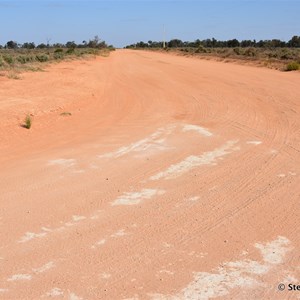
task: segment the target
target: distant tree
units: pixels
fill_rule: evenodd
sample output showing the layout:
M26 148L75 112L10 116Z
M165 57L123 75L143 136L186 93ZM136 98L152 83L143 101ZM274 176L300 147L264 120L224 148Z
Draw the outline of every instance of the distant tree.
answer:
M18 47L18 46L17 42L13 41L8 41L6 44L6 48L11 49L17 49Z
M174 39L170 40L167 44L168 47L172 48L183 47L183 42L179 39Z
M269 46L272 48L280 47L281 45L281 41L277 39L272 39L274 40L269 41Z
M51 46L54 48L63 48L66 46L64 44L60 43L55 43Z
M229 47L236 48L240 47L247 48L253 48L258 47L263 48L296 47L300 47L300 36L293 36L289 42L282 41L278 39L266 40L259 40L258 43L255 39L253 40L244 40L240 41L236 39L227 40L221 41L223 40L216 40L215 38L202 40L197 39L193 42L186 41L184 42L178 39L174 39L170 40L167 44L170 48L182 47L203 48L203 49L208 48L214 48ZM132 48L136 47L143 48L149 47L153 48L157 48L162 47L163 42L151 41L151 40L146 43L141 41L136 44L129 45L127 48ZM252 49L249 53L251 54L256 49Z
M34 49L35 47L35 43L33 42L25 42L22 46L22 48L27 49Z
M93 40L89 40L88 44L87 42L87 47L92 48L106 48L107 46L105 42L100 39L98 35L96 35Z
M87 47L92 48L96 48L98 42L98 38L96 36L93 40L89 40L88 44L87 42Z
M73 41L69 41L66 43L66 47L69 48L73 48L73 49L77 47L77 44Z
M210 47L208 48L212 47L212 43L211 39L207 39L202 41L204 47Z
M261 48L264 47L265 47L265 41L261 40L257 42L256 45L256 46Z
M300 47L300 36L293 36L292 38L288 43L289 47L298 47L296 48Z
M47 45L43 43L42 43L38 45L37 48L42 49L48 48L47 47Z
M141 41L137 43L136 46L138 48L144 48L148 47L148 44L143 42L144 41Z
M250 40L243 40L240 42L240 46L243 47L251 47L252 45L252 41Z
M228 40L227 42L227 46L233 48L238 47L240 46L240 42L236 39L231 39L233 40Z

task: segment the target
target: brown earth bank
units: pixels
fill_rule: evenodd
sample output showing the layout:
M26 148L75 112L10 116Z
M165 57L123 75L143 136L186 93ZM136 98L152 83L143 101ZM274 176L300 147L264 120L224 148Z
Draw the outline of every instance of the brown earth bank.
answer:
M300 284L299 246L300 140L299 73L283 73L272 70L140 51L118 50L106 58L99 57L95 60L68 62L50 66L46 72L24 74L23 79L18 81L0 78L0 110L1 116L0 139L0 238L0 299L7 299L231 299L300 299L300 291L289 289L288 284ZM32 127L28 130L21 126L27 113L32 115ZM285 291L278 291L278 284L285 284Z

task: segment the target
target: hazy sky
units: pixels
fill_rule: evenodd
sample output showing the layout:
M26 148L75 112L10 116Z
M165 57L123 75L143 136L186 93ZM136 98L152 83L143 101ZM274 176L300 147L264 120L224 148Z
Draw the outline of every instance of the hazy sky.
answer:
M179 1L165 0L82 0L9 0L0 0L0 44L4 44L9 40L14 40L20 42L33 41L37 43L46 43L48 37L52 42L64 42L72 40L80 42L98 35L108 43L119 47L139 41L158 40L163 40L163 26L166 25L166 36L167 40L174 38L185 40L190 40L210 38L223 39L268 39L277 38L288 41L293 35L300 35L300 0L183 0Z

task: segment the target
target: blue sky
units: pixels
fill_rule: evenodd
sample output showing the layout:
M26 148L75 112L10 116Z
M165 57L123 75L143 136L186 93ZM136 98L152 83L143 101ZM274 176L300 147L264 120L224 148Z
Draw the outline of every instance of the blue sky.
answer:
M210 38L223 39L268 39L277 38L288 41L293 35L300 35L300 0L183 0L179 1L167 0L82 0L0 0L0 44L4 44L9 40L14 40L20 42L33 41L37 43L46 43L47 39L51 39L50 43L72 41L81 42L97 35L108 43L119 47L139 41L158 40L163 40L163 28L165 24L167 40L174 38L185 40L190 40Z

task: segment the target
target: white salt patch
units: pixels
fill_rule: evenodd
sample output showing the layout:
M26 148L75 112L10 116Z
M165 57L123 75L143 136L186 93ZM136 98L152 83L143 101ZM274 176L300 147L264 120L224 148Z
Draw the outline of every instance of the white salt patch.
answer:
M188 201L190 201L194 202L199 200L201 198L199 196L196 196L188 198Z
M39 238L44 236L48 233L44 232L40 233L26 232L24 236L17 242L22 243L24 243L29 241L35 238Z
M12 275L11 277L7 279L7 281L11 281L26 280L31 280L32 278L33 277L29 274L15 274L17 275Z
M76 164L76 160L74 159L58 159L54 160L50 160L48 163L49 166L56 165L60 165L66 167L70 167L75 165Z
M190 131L195 131L200 134L207 137L214 135L206 129L202 127L195 125L184 125L184 126L182 130L183 132Z
M163 247L168 248L172 247L172 245L168 243L164 242L163 245Z
M71 222L67 222L66 224L65 222L65 226L70 227L75 225L75 224Z
M92 169L99 169L99 166L98 166L94 164L90 164L89 168L90 167Z
M275 149L271 149L270 152L272 154L277 154L278 152L279 151Z
M288 247L290 243L290 242L287 238L280 236L276 240L266 244L266 245L259 244L255 244L255 247L260 250L263 257L264 261L270 264L277 264L282 263L284 258L286 254L290 249L290 247Z
M102 239L100 240L94 244L91 248L94 249L97 247L95 246L100 246L105 244L106 242L106 240L104 239Z
M80 297L73 293L70 293L69 298L69 300L82 300L84 299Z
M81 170L83 169L79 170L76 170L72 172L78 174L85 173L85 170Z
M148 137L146 138L131 144L127 146L122 147L117 150L113 152L98 156L100 158L108 158L112 157L117 158L125 155L132 152L144 152L147 150L162 150L166 149L165 143L165 139L163 138L159 138L163 135L167 135L171 133L175 127L174 125L170 125L165 128L161 128L159 129Z
M174 272L167 270L160 270L159 273L165 273L169 275L173 275L174 273Z
M101 273L100 276L99 274L100 278L104 279L108 279L111 278L111 274L107 273L103 272L105 273Z
M8 292L8 289L4 289L0 288L0 292L3 293L4 292Z
M52 230L46 227L44 227L40 228L44 231L48 232L52 232Z
M135 192L125 193L121 196L116 199L111 205L115 206L118 205L135 205L139 204L142 200L149 199L156 195L161 195L165 193L166 192L162 190L148 189L143 189L139 192Z
M86 219L86 217L84 216L79 216L76 215L72 216L73 221L78 222L76 221L80 221Z
M247 141L247 144L259 145L263 142L260 141Z
M97 245L104 245L106 241L105 239L102 239L95 244Z
M288 173L292 176L295 176L297 174L294 172L290 172Z
M155 175L150 177L150 180L158 180L162 178L167 179L175 178L197 167L204 165L215 165L218 159L225 155L230 153L235 150L239 149L238 147L232 148L238 141L229 141L221 147L210 152L206 152L199 156L190 156L185 159L177 164L172 165L166 170Z
M282 178L286 176L286 175L282 173L283 174L278 174L278 177Z
M125 229L120 229L122 230L119 230L115 233L110 236L113 237L119 237L124 236L129 234L125 233Z
M50 262L46 264L40 267L40 268L33 269L32 268L33 272L38 273L42 273L54 267L55 266L53 262Z
M228 295L231 289L257 288L259 286L264 286L263 275L268 273L275 265L282 263L286 253L291 249L286 246L291 242L283 237L278 237L277 239L269 243L263 244L255 244L255 247L260 250L263 257L263 262L259 262L248 259L244 259L239 261L229 262L222 263L222 267L215 269L213 273L205 272L200 272L194 273L194 279L190 284L175 295L149 294L151 299L164 300L170 299L174 300L189 299L196 299L207 300L213 298L222 297Z
M64 294L62 290L58 288L54 288L50 290L46 295L50 297L64 296L62 295Z

